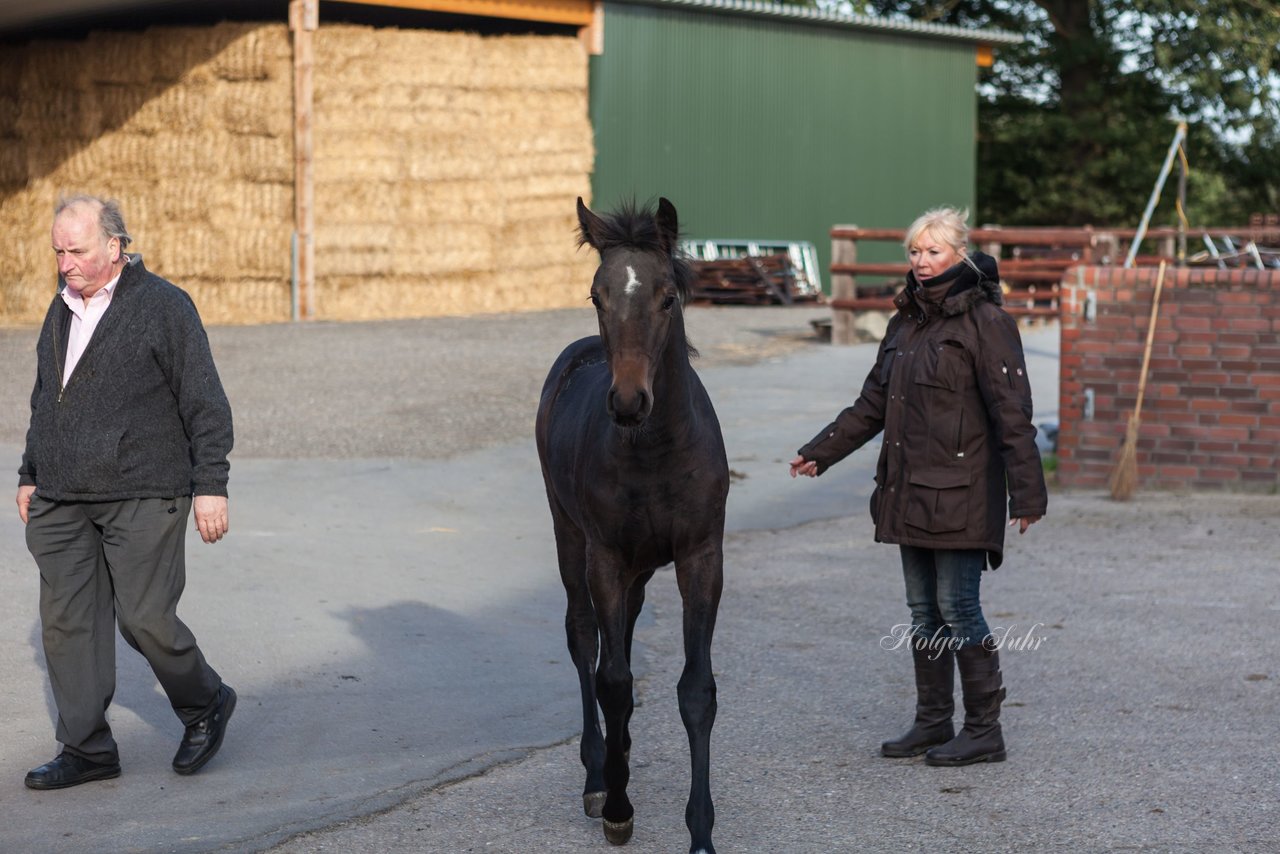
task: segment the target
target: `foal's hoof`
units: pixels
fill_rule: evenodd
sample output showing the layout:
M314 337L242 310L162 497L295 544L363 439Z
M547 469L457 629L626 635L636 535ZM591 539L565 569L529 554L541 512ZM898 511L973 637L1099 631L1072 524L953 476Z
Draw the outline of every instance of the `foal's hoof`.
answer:
M607 793L603 791L596 792L584 793L583 798L583 806L585 814L589 817L594 818L601 818L604 804L607 798Z
M632 835L634 827L634 819L630 818L622 822L612 822L608 820L603 820L603 826L604 834L608 842L615 845L622 845L628 842Z

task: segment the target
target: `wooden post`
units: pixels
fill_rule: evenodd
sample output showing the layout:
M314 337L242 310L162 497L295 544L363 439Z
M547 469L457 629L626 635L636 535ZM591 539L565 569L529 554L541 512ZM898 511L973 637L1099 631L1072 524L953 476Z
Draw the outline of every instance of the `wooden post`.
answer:
M579 28L578 33L579 38L586 48L589 56L599 56L604 54L604 11L603 2L598 1L593 3L591 23Z
M850 310L832 308L832 337L831 341L833 345L850 345L858 343L856 332L853 327L854 313ZM851 299L857 297L856 279L853 275L832 273L831 278L831 295L833 299ZM855 239L835 238L832 241L832 264L857 263L857 245ZM856 225L838 225L834 228L856 228Z
M313 139L314 46L313 34L318 28L318 0L291 0L289 8L290 28L293 34L294 86L295 231L297 243L297 281L299 314L302 319L313 319L315 315L315 234Z
M1120 245L1121 241L1118 235L1112 232L1100 232L1095 235L1094 241L1098 251L1091 261L1092 265L1115 265L1121 257Z
M992 240L985 241L980 247L981 251L991 256L999 262L1002 251L1002 243L998 240ZM983 225L982 230L998 231L1002 227L998 225Z

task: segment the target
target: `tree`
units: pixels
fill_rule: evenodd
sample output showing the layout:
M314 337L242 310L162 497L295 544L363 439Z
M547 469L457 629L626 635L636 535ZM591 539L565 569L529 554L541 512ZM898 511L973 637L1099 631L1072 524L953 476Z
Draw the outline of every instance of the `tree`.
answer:
M875 14L1023 33L1024 43L999 49L994 67L983 71L980 82L977 209L979 220L1007 224L1135 224L1145 205L1179 119L1189 121L1188 215L1194 225L1242 222L1251 211L1280 211L1280 5L1269 0L865 0L860 6ZM1173 192L1165 191L1156 221L1173 222Z

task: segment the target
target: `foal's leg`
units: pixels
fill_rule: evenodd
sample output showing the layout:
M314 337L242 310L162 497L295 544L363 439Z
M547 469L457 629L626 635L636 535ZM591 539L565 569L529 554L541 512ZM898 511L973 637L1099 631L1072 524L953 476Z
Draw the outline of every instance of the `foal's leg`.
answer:
M710 737L717 709L716 688L711 662L710 651L722 586L723 559L721 542L716 540L676 563L677 579L683 602L683 623L686 664L678 684L679 709L689 738L692 771L690 793L686 811L686 821L691 837L690 851L696 854L715 854L711 839L714 815L709 783Z
M596 689L605 723L605 752L604 773L607 795L602 812L604 833L609 842L623 845L632 835L634 810L626 794L629 772L625 741L627 724L633 710L633 681L627 654L628 615L627 590L629 580L624 578L625 564L615 555L594 553L588 556L588 581L598 620L601 646L599 663L596 674Z
M628 668L632 662L632 651L635 626L644 604L647 583L653 577L653 572L649 572L634 581L628 591L627 596L627 624L625 644L625 652ZM624 753L629 763L629 755L632 742L629 731L630 714L623 733Z
M583 720L580 757L587 774L582 798L584 811L589 817L600 817L605 798L604 769L605 745L598 718L594 671L598 652L598 632L595 613L587 583L585 538L578 529L559 514L553 513L555 536L561 577L567 594L565 625L568 648L579 679Z
M628 665L632 660L632 649L635 625L644 605L646 592L646 585L654 573L650 572L636 580L631 586L627 593L627 626L625 640L625 652Z

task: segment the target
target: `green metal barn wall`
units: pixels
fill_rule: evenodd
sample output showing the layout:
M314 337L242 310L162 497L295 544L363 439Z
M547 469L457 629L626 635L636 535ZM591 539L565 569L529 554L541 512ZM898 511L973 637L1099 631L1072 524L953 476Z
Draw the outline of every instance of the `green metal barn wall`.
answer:
M605 210L622 199L668 197L676 204L686 236L702 238L805 239L818 246L827 290L831 224L851 223L866 227L905 227L921 210L941 204L973 206L976 133L975 47L972 43L870 32L736 15L699 13L611 3L605 7L604 55L592 58L590 104L597 153L593 183L594 205ZM860 259L901 260L901 250L882 243L860 247Z

